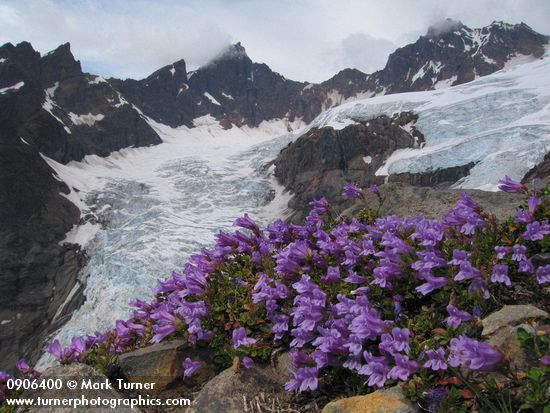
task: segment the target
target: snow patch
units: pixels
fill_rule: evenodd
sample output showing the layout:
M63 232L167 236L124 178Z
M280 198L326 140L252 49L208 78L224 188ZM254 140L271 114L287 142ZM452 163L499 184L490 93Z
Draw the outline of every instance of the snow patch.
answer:
M0 94L4 94L8 92L13 90L17 90L24 86L24 82L22 81L19 82L11 86L5 88L1 88L0 90Z
M67 233L65 239L59 242L60 246L64 243L69 243L78 244L84 247L88 242L92 240L100 228L100 224L92 224L91 222L87 222L82 225L74 225L72 229Z
M458 77L457 75L453 75L453 76L447 79L445 79L441 80L434 84L434 89L438 90L441 89L447 88L452 86L452 84L456 81Z
M172 66L170 70L169 70L172 76L174 76L174 75L176 71L176 69Z
M222 91L222 95L226 98L232 100L234 100L234 98L230 95L223 92Z
M20 138L20 139L24 144L29 145L29 144L26 140L21 137Z
M370 164L372 161L372 157L370 156L366 156L362 158L363 160L366 164Z
M212 95L207 92L204 92L204 96L209 99L212 103L216 105L221 106L221 105Z
M55 82L53 86L45 90L45 100L43 104L42 103L42 108L48 112L52 116L60 123L62 124L65 130L68 134L72 134L70 130L59 117L54 114L53 111L54 107L59 109L59 106L54 102L55 90L59 87L59 82Z
M103 120L105 116L101 114L94 115L90 113L82 115L78 115L74 113L70 112L69 111L69 116L71 120L74 125L83 125L92 126L97 122Z

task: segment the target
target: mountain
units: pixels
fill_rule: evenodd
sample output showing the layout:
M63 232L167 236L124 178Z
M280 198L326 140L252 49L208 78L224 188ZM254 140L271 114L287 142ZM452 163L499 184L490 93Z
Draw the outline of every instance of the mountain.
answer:
M321 84L292 81L271 70L267 65L253 62L240 43L231 46L205 66L188 73L184 59L165 66L143 80L107 79L83 72L68 43L41 57L28 42L0 46L0 258L3 270L0 280L1 311L0 350L4 355L1 367L11 367L16 357L36 357L38 344L81 304L84 277L81 271L86 262L86 254L78 244L66 242L66 233L80 224L90 224L97 218L84 213L78 186L51 167L82 160L88 155L106 156L122 148L155 146L171 138L165 131L185 130L190 140L194 131L212 130L245 139L255 132L267 131L277 119L289 129L299 124L315 122L323 111L352 100L406 91L429 90L456 85L496 71L517 61L537 60L542 54L549 38L536 33L527 26L496 23L481 29L470 29L457 22L448 22L445 29L433 28L416 42L393 52L384 69L369 75L355 69L346 69ZM415 147L414 135L400 132L401 125L391 125L391 120L379 118L382 126L355 125L345 132L353 146L356 138L391 132L397 137L395 148ZM311 132L319 142L324 135L337 143L340 132ZM391 156L382 138L377 144L381 161ZM129 185L136 194L147 192L149 187L140 182ZM267 190L262 187L251 192L265 199ZM470 165L457 165L462 176ZM402 176L404 180L424 179Z
M548 37L537 33L525 24L512 25L500 22L478 29L471 29L459 22L449 20L444 22L445 29L432 28L414 43L399 49L391 54L384 69L369 75L355 69L345 69L327 81L317 84L289 80L271 70L266 64L253 63L240 43L230 46L208 64L186 75L184 62L180 61L163 68L141 81L110 79L111 84L129 100L155 121L175 127L182 125L192 126L192 120L210 113L227 128L236 125L258 126L261 122L276 119L286 119L291 122L299 118L307 124L324 110L342 103L347 100L400 92L431 90L464 83L499 70L516 59L537 59L544 54L544 45L548 43Z
M341 195L340 190L346 182L353 182L367 189L370 185L398 182L420 187L436 187L496 191L498 180L507 175L516 180L530 181L536 177L549 179L550 137L550 57L547 53L543 59L498 72L465 84L441 90L380 96L347 103L331 109L318 116L297 139L284 148L275 160L275 175L283 185L295 194L290 204L301 216L308 211L308 201L323 194L335 205L346 207L350 205Z

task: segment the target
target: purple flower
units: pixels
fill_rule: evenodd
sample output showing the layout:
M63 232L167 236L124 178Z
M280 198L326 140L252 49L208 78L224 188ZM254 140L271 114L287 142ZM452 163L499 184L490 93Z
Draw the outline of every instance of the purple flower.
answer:
M388 373L388 378L395 380L400 380L404 381L408 380L409 376L417 371L420 365L415 361L409 359L406 355L397 354L393 356L396 364Z
M257 224L245 213L243 217L238 218L234 223L233 225L236 226L251 230L252 231L257 235L259 235L260 231L260 230Z
M469 321L473 319L472 315L465 311L460 310L456 307L452 305L447 305L447 311L449 316L446 320L447 325L454 328L458 328L462 322Z
M424 353L428 356L428 360L424 363L423 367L430 368L434 371L442 370L446 370L448 367L445 361L445 352L441 347L436 350L430 349Z
M511 286L511 281L508 275L508 267L507 265L495 264L493 268L493 272L491 277L491 281L497 283L503 283L507 286Z
M486 343L480 342L463 335L458 338L452 338L449 348L450 352L448 363L453 367L461 367L469 370L480 371L493 371L503 359L502 353L492 346Z
M524 191L527 189L524 185L519 182L513 180L506 175L503 179L499 180L499 183L498 188L502 191L510 193L514 193Z
M251 345L256 343L256 340L252 338L247 337L246 331L244 327L241 327L234 330L233 329L232 337L234 350L238 348L242 345Z
M509 254L511 252L511 248L510 247L502 246L497 246L495 247L495 251L497 254L497 259L504 259L508 253Z
M526 230L522 236L527 240L536 241L544 239L546 235L550 234L550 225L547 220L541 221L543 222L535 221L526 225Z
M547 366L550 366L550 355L545 355L541 357L540 360L541 363Z
M290 381L285 384L285 389L288 391L294 391L298 390L301 392L308 390L315 390L318 385L318 367L302 367L304 368L299 368L295 371L290 371L293 377Z
M401 329L396 327L392 329L392 334L384 333L381 337L381 341L379 345L379 349L390 354L394 354L398 353L403 352L408 354L410 350L409 342L410 336L410 331L406 328Z
M540 284L550 283L550 264L537 268L536 273L537 282Z
M241 363L246 369L247 369L251 368L254 364L254 362L250 357L246 356L242 358Z
M368 352L364 352L364 356L367 362L368 363L357 370L360 375L365 375L370 376L366 384L371 387L375 386L380 388L383 387L388 377L390 370L385 356L374 356Z
M349 198L356 199L362 196L362 192L361 188L360 188L355 185L351 183L348 183L344 185L344 187L342 195L347 197Z
M322 197L322 198L316 200L310 201L309 205L313 206L313 210L311 212L318 215L322 215L329 212L330 208L329 204L326 198Z
M521 210L517 212L515 216L516 217L514 222L517 223L530 223L532 220L532 215L530 215L528 211L522 210Z
M159 343L165 338L176 331L176 326L171 324L167 324L165 325L153 325L154 336L151 338L150 342L153 343Z
M460 264L460 270L458 274L453 278L457 281L460 281L468 279L474 279L479 278L481 277L481 273L477 268L473 267L469 261L465 261Z
M63 358L63 353L61 345L59 341L59 340L56 339L44 348L44 351L53 355L57 360L61 361Z
M468 260L471 255L471 253L467 252L467 251L455 249L454 251L453 249L453 259L448 262L448 264L457 265L459 265L464 262Z
M327 271L327 275L323 276L321 280L326 283L331 283L336 282L340 280L340 271L339 267L328 267Z
M380 194L379 189L377 185L373 183L369 188L369 191L374 194L378 196L380 196Z
M431 390L423 393L423 395L427 402L427 408L429 412L439 412L441 404L448 398L448 390L445 388L435 388Z
M24 359L21 359L16 362L16 367L21 373L26 374L32 372L33 370Z
M532 196L528 198L528 207L529 213L532 217L533 216L535 212L537 207L541 204L541 200L540 198L535 196Z
M526 259L519 262L518 271L523 273L532 274L535 272L535 268L531 260L530 259Z
M184 378L190 377L194 375L196 372L202 368L202 363L199 361L194 361L189 358L186 358L183 363L184 373Z
M528 249L524 246L519 244L515 244L513 247L513 251L512 260L517 261L521 261L527 258L525 254L527 250Z
M423 279L427 282L415 288L415 290L423 295L426 295L448 284L449 280L445 277L437 277L427 274L423 274Z

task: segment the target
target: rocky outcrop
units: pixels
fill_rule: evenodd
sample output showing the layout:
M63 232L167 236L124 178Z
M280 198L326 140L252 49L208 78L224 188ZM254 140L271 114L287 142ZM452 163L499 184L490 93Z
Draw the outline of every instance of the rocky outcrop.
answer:
M237 43L226 49L208 64L189 74L185 72L185 64L181 61L161 69L145 79L138 82L131 80L122 81L111 79L110 82L149 116L160 122L166 123L173 127L182 125L193 126L193 119L207 115L213 116L227 127L244 125L257 126L264 120L288 118L291 122L298 117L310 122L320 111L320 105L309 111L299 103L297 97L305 84L286 79L281 75L271 70L267 65L252 62L241 43Z
M154 389L147 389L137 392L146 395L156 395L177 390L183 393L188 393L199 384L204 383L215 376L216 372L209 348L190 348L186 341L178 340L173 340L141 348L121 355L117 361L121 376L131 383L155 383ZM202 367L191 377L184 379L184 373L183 362L187 357L195 361L201 361Z
M0 369L13 369L17 357L24 357L34 362L46 335L60 326L64 319L79 303L79 283L76 275L83 264L83 258L77 245L58 245L67 232L79 221L80 211L62 195L69 193L69 188L55 178L51 169L31 146L23 142L15 132L6 133L5 128L0 134L0 349L2 355ZM73 296L73 301L66 302L69 296Z
M534 178L538 178L542 180L542 184L547 186L550 185L550 152L545 155L545 156L542 162L537 165L530 170L524 177L521 182L525 183L530 184Z
M248 369L241 368L239 372L231 368L225 370L204 385L193 402L191 413L203 413L216 412L237 413L245 411L255 412L266 411L287 411L288 403L291 396L284 388L284 384L290 379L288 369L290 363L288 353L281 356L283 360L274 366L255 365ZM266 406L264 410L258 406Z
M23 84L17 89L0 95L1 129L12 127L16 136L21 137L43 154L59 162L66 163L72 160L79 160L88 154L106 155L113 151L130 146L144 146L161 143L161 139L140 115L139 111L126 102L110 84L99 77L82 73L79 62L74 59L68 43L42 57L32 49L30 44L25 42L14 46L9 43L0 48L0 58L5 59L0 65L0 88Z
M527 373L533 362L532 355L527 353L522 347L518 338L518 329L521 328L530 334L537 335L535 328L538 322L549 318L550 316L547 312L531 305L505 305L502 309L490 315L482 320L483 329L482 335L487 342L500 350L513 371Z
M383 115L371 120L350 125L341 130L337 130L331 127L312 129L285 148L274 161L276 177L286 188L294 193L289 205L292 209L305 212L310 201L323 196L338 205L351 205L352 202L341 196L342 188L346 182L353 182L363 187L367 187L373 183L382 183L383 177L379 177L374 174L382 165L390 154L397 149L417 146L423 142L423 136L412 125L417 117L409 112L403 112L390 118Z
M389 174L387 182L397 182L408 183L414 186L433 187L443 183L455 183L461 178L468 176L470 170L475 166L474 162L467 163L469 164L446 168L438 169L421 173L409 173L409 172L390 175Z

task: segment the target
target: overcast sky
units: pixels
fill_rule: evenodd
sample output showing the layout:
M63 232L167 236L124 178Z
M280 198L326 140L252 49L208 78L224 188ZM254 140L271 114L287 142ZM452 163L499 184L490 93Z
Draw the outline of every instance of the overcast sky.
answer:
M0 0L0 43L30 41L42 54L68 41L76 58L81 61L84 70L106 76L142 78L161 67L184 57L191 70L205 63L230 43L241 41L252 60L266 63L274 70L289 78L297 80L323 81L345 67L355 67L366 72L371 72L384 66L388 54L395 48L416 40L430 25L448 17L458 19L470 27L480 27L500 19L514 24L523 21L539 32L550 35L550 0L379 0L225 0L180 1L172 0L100 0Z

